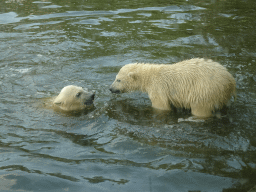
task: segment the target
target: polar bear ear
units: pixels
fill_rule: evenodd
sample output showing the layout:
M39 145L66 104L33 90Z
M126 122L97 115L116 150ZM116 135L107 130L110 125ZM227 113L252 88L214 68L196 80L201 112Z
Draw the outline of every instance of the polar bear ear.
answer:
M134 72L130 72L129 74L128 72L128 76L134 79L135 80L137 80L137 74Z

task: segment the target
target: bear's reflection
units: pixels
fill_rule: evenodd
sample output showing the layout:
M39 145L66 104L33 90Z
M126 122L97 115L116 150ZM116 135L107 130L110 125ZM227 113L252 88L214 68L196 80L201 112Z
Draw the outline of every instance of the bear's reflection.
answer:
M109 105L109 107L105 110L107 111L107 115L111 118L116 119L119 121L129 123L129 124L144 125L148 126L154 124L172 124L174 121L175 123L181 114L184 118L190 115L192 115L181 109L175 109L174 107L172 111L167 111L157 110L153 108L147 103L143 102L140 100L133 99L127 98L123 98L122 100L114 99L110 100Z

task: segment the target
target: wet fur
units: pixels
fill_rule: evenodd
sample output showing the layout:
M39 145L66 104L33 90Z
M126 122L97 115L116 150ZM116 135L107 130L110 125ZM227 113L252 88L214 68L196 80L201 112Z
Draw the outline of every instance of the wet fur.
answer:
M191 109L192 114L197 116L206 117L211 116L214 111L221 109L228 104L229 101L232 96L236 97L236 82L232 75L228 72L226 68L218 63L211 60L201 59L196 59L186 60L172 65L156 64L129 64L122 67L116 77L116 79L111 86L110 90L114 93L123 92L140 91L148 93L150 99L154 108L165 110L171 110L171 104L176 108L180 108Z

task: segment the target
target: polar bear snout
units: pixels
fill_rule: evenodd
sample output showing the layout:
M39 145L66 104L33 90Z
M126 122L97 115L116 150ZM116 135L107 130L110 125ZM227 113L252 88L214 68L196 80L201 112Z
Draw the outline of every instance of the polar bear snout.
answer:
M95 96L95 92L93 92L89 95L89 99L92 101L94 101Z
M111 86L109 90L113 93L117 93L117 94L121 93L121 91L112 87Z
M93 104L93 103L95 96L95 92L93 92L89 94L84 103L84 104L88 106Z
M90 97L91 97L92 100L94 100L95 96L95 92L93 92Z

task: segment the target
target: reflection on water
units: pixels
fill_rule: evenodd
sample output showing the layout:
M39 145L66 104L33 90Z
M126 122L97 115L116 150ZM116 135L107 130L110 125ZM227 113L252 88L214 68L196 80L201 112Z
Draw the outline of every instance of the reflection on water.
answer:
M97 0L77 1L43 0L39 1L19 0L5 0L0 7L0 123L1 128L0 139L0 190L8 191L84 191L85 187L89 191L185 191L247 191L256 185L256 144L255 140L256 132L255 109L256 103L255 44L255 2L251 0L202 1L184 0L172 2L147 0L143 1L101 1ZM194 119L188 111L180 110L160 113L151 108L150 101L145 93L137 93L114 95L108 89L120 67L131 62L172 63L195 57L211 58L223 64L237 80L238 98L227 113L220 118L212 118L201 121ZM57 95L63 87L71 84L86 87L90 90L96 90L95 108L79 113L62 113L54 111L44 106L46 100Z

